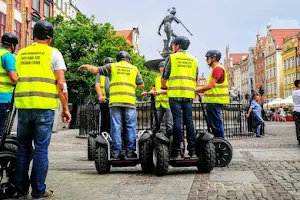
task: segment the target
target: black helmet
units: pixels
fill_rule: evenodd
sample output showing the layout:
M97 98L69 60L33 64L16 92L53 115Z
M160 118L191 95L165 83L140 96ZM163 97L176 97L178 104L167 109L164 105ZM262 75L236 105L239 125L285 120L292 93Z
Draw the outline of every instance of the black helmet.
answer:
M206 53L205 57L215 58L214 57L216 58L216 61L219 61L221 58L221 52L217 50L210 50Z
M130 54L129 56L128 52L124 51L119 51L117 55L116 54L116 58L117 62L118 62L127 58L130 59Z
M112 63L114 62L112 58L110 57L106 57L104 61L105 64Z
M179 45L181 49L185 50L188 49L188 48L190 44L190 42L188 38L184 36L177 36L172 42L172 44L177 44Z
M44 40L48 39L53 38L54 30L53 25L49 22L45 20L39 20L34 26L33 31L33 35L34 39Z
M164 68L165 62L166 61L162 61L158 64L158 68L159 67L163 66Z
M4 44L11 46L14 45L15 47L18 43L18 39L14 34L8 33L6 33L2 36L1 43Z

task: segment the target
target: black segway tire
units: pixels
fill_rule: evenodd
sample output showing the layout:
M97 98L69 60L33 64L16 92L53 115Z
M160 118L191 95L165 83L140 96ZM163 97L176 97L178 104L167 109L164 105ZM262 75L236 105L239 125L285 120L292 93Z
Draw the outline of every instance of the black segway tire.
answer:
M98 174L102 174L109 173L111 168L110 164L108 160L108 153L107 146L101 145L99 145L97 149L95 151L95 163L96 169L98 173Z
M142 169L144 173L152 173L154 168L153 159L153 143L151 138L149 138L144 141L140 143L139 155Z
M200 144L202 145L197 148L199 148L198 152L196 152L199 159L197 162L197 167L199 172L202 173L210 173L211 170L215 167L216 161L216 156L215 147L212 141L210 139L210 141Z
M169 149L167 144L165 143L160 143L159 141L158 145L157 143L153 149L153 156L154 170L154 174L158 176L163 176L167 174L168 173L169 163Z
M216 167L224 167L228 165L231 161L232 160L233 152L232 146L227 140L220 138L215 138L214 137L213 142L215 146L216 156Z
M0 152L0 178L1 182L0 183L0 199L3 199L12 197L17 191L15 185L15 175L16 159L16 155L13 153L9 151L2 151L4 152ZM6 176L6 180L2 178L4 177L2 176Z
M88 138L88 160L90 160L90 161L95 159L95 147L96 145L95 138L89 135Z

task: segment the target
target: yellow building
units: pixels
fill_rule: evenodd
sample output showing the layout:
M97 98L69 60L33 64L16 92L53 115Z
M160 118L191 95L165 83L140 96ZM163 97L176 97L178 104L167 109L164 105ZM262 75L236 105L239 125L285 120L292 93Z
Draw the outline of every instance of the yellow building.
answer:
M294 36L289 36L285 38L284 39L284 46L282 52L282 57L284 72L284 98L285 98L291 95L294 89L294 82L296 78L297 71L296 57L297 59L297 42Z

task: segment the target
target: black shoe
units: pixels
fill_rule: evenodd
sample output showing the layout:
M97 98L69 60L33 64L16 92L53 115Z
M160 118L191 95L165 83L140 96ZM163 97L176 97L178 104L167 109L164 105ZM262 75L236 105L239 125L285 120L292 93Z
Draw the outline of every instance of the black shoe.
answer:
M119 159L120 158L120 154L118 153L112 153L111 158L114 159Z
M195 159L197 158L196 153L194 149L193 149L189 151L190 158Z
M262 136L259 135L257 135L255 136L260 138Z
M133 158L137 158L137 154L134 152L128 152L126 155L126 157L132 159Z
M180 149L179 150L175 149L177 150L173 150L171 156L172 158L176 160L180 159L184 158L183 157L182 153Z

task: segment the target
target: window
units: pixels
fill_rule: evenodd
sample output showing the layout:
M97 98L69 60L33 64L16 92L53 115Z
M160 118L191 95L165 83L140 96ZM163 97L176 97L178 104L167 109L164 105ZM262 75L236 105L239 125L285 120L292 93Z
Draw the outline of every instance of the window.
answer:
M288 77L284 76L284 85L288 84L287 83L287 78Z
M289 73L287 77L289 77L287 79L287 83L290 84L291 82L291 77Z
M14 32L15 34L18 39L18 43L19 43L16 48L15 52L17 53L19 50L21 46L21 23L15 20L14 23Z
M288 59L288 64L287 69L290 69L290 59Z
M276 63L275 56L273 56L273 62Z
M298 72L297 77L298 75L297 79L300 79L300 72Z
M6 19L6 18L5 14L4 14L0 12L0 37L5 33Z
M297 59L298 59L297 62L297 66L300 66L300 56L298 56Z
M46 0L44 0L44 9L43 10L45 18L46 17L50 17L50 3Z
M293 83L295 81L296 77L295 73L292 73L291 76L291 82Z
M286 70L286 60L284 60L284 70Z
M14 3L14 5L17 10L21 10L21 0L15 0Z
M34 39L33 36L33 31L34 25L35 25L38 20L39 22L39 19L33 16L32 15L31 28L31 39L33 40Z
M40 1L38 0L32 0L32 8L37 11L40 11Z
M294 64L294 57L291 58L291 64L292 62L291 67L292 67L296 66Z

